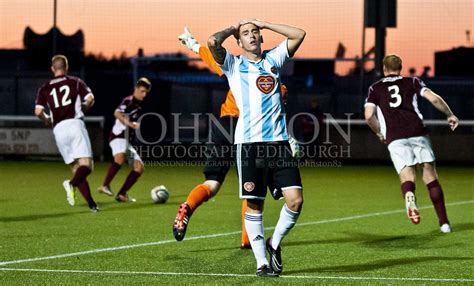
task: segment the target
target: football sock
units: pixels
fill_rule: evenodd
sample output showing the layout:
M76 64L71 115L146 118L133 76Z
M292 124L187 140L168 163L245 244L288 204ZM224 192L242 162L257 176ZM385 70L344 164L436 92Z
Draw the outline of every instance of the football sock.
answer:
M415 190L416 186L414 182L410 181L407 181L401 184L401 189L403 197L405 200L405 195L407 192L411 192L415 193Z
M247 200L244 199L242 202L242 229L241 244L248 245L250 244L248 236L245 225L245 214L247 206Z
M133 186L141 175L142 174L133 170L132 169L126 179L126 180L123 185L119 192L119 195L125 195L128 190Z
M428 189L430 197L434 207L439 220L439 224L441 225L447 223L449 223L445 206L444 197L443 192L441 186L438 181L439 180L435 180L426 185Z
M204 184L200 184L195 187L189 194L186 200L186 202L192 212L197 208L204 202L206 201L213 196L213 194L208 186Z
M248 238L249 238L253 253L257 262L257 269L263 265L269 265L266 255L265 242L264 235L263 218L263 214L255 214L245 213L245 226L247 230L248 234Z
M299 216L300 212L295 212L289 209L286 204L281 208L280 216L271 239L272 248L277 249L280 244L282 240L294 226Z
M74 174L73 178L70 180L70 184L75 187L79 186L86 178L91 172L91 170L89 167L85 166L79 166Z
M80 191L82 195L87 202L89 206L89 208L95 207L97 206L91 195L90 188L87 180L83 180L78 186L78 188Z
M108 170L108 171L103 183L103 186L109 186L111 182L120 169L121 167L121 165L116 163L117 162L112 162L109 167Z

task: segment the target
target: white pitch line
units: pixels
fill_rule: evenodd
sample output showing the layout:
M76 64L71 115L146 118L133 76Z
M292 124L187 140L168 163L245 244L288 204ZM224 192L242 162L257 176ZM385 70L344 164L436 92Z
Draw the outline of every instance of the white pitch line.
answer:
M162 240L162 241L134 244L115 247L96 249L78 252L55 255L51 256L31 258L0 262L0 266L23 263L64 258L69 257L97 253L142 247L173 243L178 243L174 240ZM297 223L294 227L301 226L329 223L352 220L371 217L405 212L405 210L392 210L394 211L381 212L352 216L318 221L302 223ZM196 236L191 236L185 240L194 240L228 236L242 233L239 231L234 231L225 233ZM469 204L474 203L474 199L469 201L463 201L445 204L447 206L451 206ZM423 206L418 209L423 209L430 208L433 206ZM274 227L267 227L266 230L274 229Z
M367 214L339 218L326 220L316 221L312 222L298 223L294 226L296 227L301 226L312 225L328 223L345 221L350 220L365 218L379 216L394 214L399 213L404 213L407 211L404 209L398 209L400 210L395 210L383 212L379 212ZM470 204L474 203L474 200L470 200L468 201L463 201L451 203L446 204L446 206L452 206ZM423 206L418 208L419 210L433 208L432 204L427 206Z
M19 268L0 268L0 271L36 272L63 273L84 273L89 274L132 275L143 275L166 276L193 276L216 277L250 277L255 278L255 274L244 274L222 273L195 273L191 272L187 273L170 272L132 271L110 271L88 270L49 269ZM372 277L350 276L317 276L309 275L311 276L295 275L297 276L289 275L283 275L279 278L293 279L334 280L379 280L390 281L388 280L397 281L418 281L441 282L474 282L474 279L466 278L433 278L425 277L427 278L415 277Z

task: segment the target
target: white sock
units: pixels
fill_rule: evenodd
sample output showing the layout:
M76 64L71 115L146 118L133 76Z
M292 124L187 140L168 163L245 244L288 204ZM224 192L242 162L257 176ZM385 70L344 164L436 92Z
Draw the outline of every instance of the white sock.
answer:
M264 235L263 218L263 214L253 214L245 213L245 225L253 252L257 263L257 269L263 265L269 265L266 255L265 242Z
M281 208L280 216L271 239L271 244L273 249L277 249L280 244L282 240L295 225L300 213L299 212L295 212L289 209L286 204Z

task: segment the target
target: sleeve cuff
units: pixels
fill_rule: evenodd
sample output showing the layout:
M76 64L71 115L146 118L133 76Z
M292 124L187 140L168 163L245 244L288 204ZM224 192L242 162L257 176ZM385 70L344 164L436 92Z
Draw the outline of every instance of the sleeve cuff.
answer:
M420 94L423 98L424 96L424 92L429 89L427 87L423 87L420 92Z
M91 93L89 93L83 98L86 99L90 97L94 98L94 95Z
M376 104L369 102L368 102L364 104L364 107L373 106L371 107L376 107Z
M46 108L42 105L37 104L36 103L35 108L39 108L43 109Z

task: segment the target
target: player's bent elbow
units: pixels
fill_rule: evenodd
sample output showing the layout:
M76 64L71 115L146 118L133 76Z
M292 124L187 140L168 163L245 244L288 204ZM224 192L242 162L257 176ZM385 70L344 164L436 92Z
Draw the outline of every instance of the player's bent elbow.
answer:
M207 44L210 49L216 47L217 45L217 40L215 36L213 35L209 37L207 43Z
M34 114L38 117L40 118L43 113L43 109L41 108L37 108L34 110Z
M306 35L306 31L302 30L301 31L299 37L300 39L304 39Z
M123 113L119 111L115 111L114 113L114 117L118 119L122 118Z

